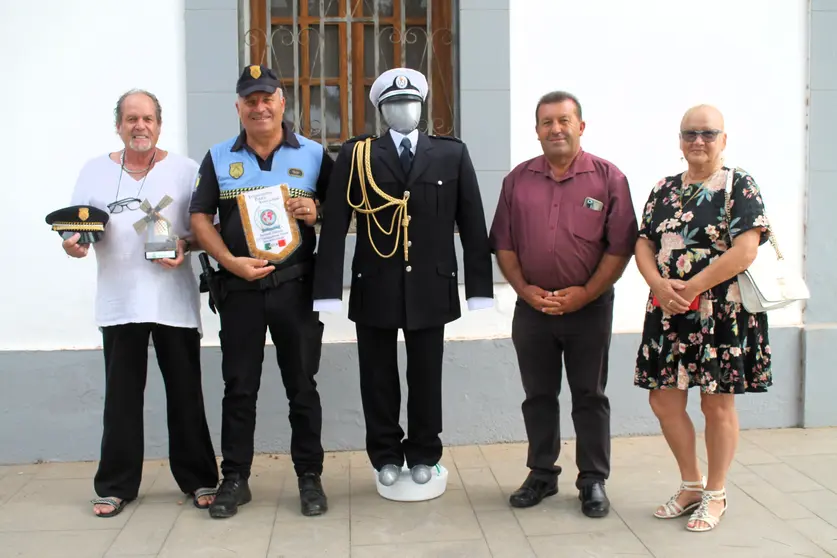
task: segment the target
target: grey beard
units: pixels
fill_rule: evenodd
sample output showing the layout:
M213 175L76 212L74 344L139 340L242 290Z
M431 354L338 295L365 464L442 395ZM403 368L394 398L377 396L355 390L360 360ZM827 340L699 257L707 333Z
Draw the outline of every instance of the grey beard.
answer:
M381 111L384 121L389 127L397 132L404 134L408 134L417 128L421 116L422 104L418 101L386 103L381 106Z

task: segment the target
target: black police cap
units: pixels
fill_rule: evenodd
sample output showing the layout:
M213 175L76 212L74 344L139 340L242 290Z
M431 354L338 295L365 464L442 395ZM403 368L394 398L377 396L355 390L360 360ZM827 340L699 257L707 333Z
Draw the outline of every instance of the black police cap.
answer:
M273 70L263 65L250 65L245 68L237 82L236 91L239 96L244 97L256 92L265 92L271 94L281 87L281 83Z
M46 216L46 223L52 226L52 230L56 231L65 239L71 237L76 233L80 234L79 244L91 244L97 242L103 238L106 225L109 219L108 213L96 207L85 205L76 205L59 209Z

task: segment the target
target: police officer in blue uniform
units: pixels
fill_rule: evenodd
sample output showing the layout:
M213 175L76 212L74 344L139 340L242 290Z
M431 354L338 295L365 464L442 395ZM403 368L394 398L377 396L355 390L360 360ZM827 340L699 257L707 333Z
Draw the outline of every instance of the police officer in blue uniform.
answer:
M239 135L212 147L203 159L190 207L192 227L202 246L219 264L221 300L213 299L221 321L222 372L225 386L222 408L222 483L209 512L215 519L235 516L238 507L252 500L248 482L253 457L257 399L260 383L267 329L271 335L288 400L291 429L291 455L298 478L302 515L321 515L327 511L327 500L321 482L324 454L321 442L322 412L315 376L319 366L323 326L312 306L312 276L316 235L314 226L322 215L318 201L323 203L333 162L320 144L295 133L283 119L286 102L277 76L269 67L252 65L245 68L237 84L237 109L243 129ZM255 191L263 192L286 185L290 196L286 206L299 228L296 247L282 257L270 259L253 244L253 226L248 212L240 209L242 196ZM220 227L216 229L213 221L217 213Z

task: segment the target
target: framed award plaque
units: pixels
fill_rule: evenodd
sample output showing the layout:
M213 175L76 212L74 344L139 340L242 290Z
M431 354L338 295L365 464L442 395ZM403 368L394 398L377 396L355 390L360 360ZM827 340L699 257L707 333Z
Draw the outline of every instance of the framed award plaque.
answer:
M284 184L238 194L237 201L242 224L251 257L266 260L271 263L281 263L297 249L301 241L301 232L297 221L285 208L286 201L290 198L289 186Z

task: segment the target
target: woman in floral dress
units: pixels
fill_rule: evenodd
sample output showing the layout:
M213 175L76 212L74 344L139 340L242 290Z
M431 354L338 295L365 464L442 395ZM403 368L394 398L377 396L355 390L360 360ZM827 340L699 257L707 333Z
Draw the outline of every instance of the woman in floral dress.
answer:
M723 167L722 154L726 144L723 117L717 109L702 105L689 110L681 121L680 146L689 167L684 173L662 179L654 188L645 207L636 248L636 263L651 291L647 303L642 342L637 355L634 385L650 390L650 403L680 469L682 484L674 496L655 511L656 518L677 518L693 510L686 529L705 532L716 527L727 506L725 479L737 445L739 427L734 402L735 394L766 391L772 384L767 316L763 313L749 314L742 305L736 277L754 261L760 244L768 240L767 223L760 191L754 179L745 171ZM700 387L702 412L705 416L708 474L705 484L697 461L695 429L686 411L688 388ZM726 173L734 171L728 228L725 207Z

